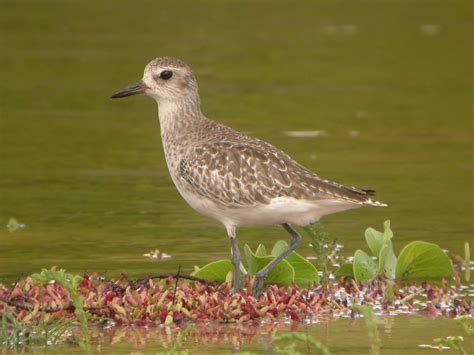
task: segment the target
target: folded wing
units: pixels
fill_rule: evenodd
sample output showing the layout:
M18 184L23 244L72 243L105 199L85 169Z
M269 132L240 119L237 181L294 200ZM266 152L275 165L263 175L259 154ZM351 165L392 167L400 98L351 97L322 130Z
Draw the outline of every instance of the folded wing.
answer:
M254 144L250 142L240 143L226 142L214 142L196 146L179 162L179 176L198 194L226 207L249 207L261 204L269 204L272 199L280 197L290 197L307 200L341 200L349 203L373 205L382 205L370 199L375 193L371 190L364 190L342 185L322 179L290 158L288 155L268 144Z

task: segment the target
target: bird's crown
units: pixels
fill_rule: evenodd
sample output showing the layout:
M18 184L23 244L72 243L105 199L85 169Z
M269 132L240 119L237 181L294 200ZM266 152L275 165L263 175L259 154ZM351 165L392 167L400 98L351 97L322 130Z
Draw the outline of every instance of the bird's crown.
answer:
M147 66L153 69L161 67L162 67L184 68L190 70L190 68L181 60L177 58L173 57L160 57L153 59Z

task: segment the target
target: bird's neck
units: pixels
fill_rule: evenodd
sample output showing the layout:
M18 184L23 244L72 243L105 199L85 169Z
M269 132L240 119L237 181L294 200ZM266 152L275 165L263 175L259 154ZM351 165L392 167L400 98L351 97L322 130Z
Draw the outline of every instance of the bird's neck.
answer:
M162 139L164 144L180 144L180 141L188 136L194 131L197 124L204 119L200 109L200 104L199 99L193 100L186 98L179 100L161 100L157 101L158 105L158 114L160 125Z
M195 125L197 121L201 120L202 115L199 100L192 100L184 98L180 100L162 100L158 101L158 117L160 121L160 125L162 134L165 132L171 131L176 134L188 129Z

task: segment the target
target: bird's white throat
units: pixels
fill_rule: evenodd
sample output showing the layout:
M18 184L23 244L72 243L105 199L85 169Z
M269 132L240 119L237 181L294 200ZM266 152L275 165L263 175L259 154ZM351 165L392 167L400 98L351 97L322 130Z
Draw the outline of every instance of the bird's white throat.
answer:
M180 100L156 99L158 106L158 114L162 135L165 132L172 131L176 133L180 133L180 130L190 125L202 116L199 103L195 101L184 98Z

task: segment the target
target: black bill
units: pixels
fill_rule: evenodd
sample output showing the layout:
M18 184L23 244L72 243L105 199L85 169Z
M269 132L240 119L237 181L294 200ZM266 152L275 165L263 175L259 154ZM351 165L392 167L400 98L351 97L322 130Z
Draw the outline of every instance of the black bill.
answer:
M137 83L137 84L129 86L123 89L118 91L111 96L111 98L120 98L138 94L142 94L148 88L143 81L141 81Z

